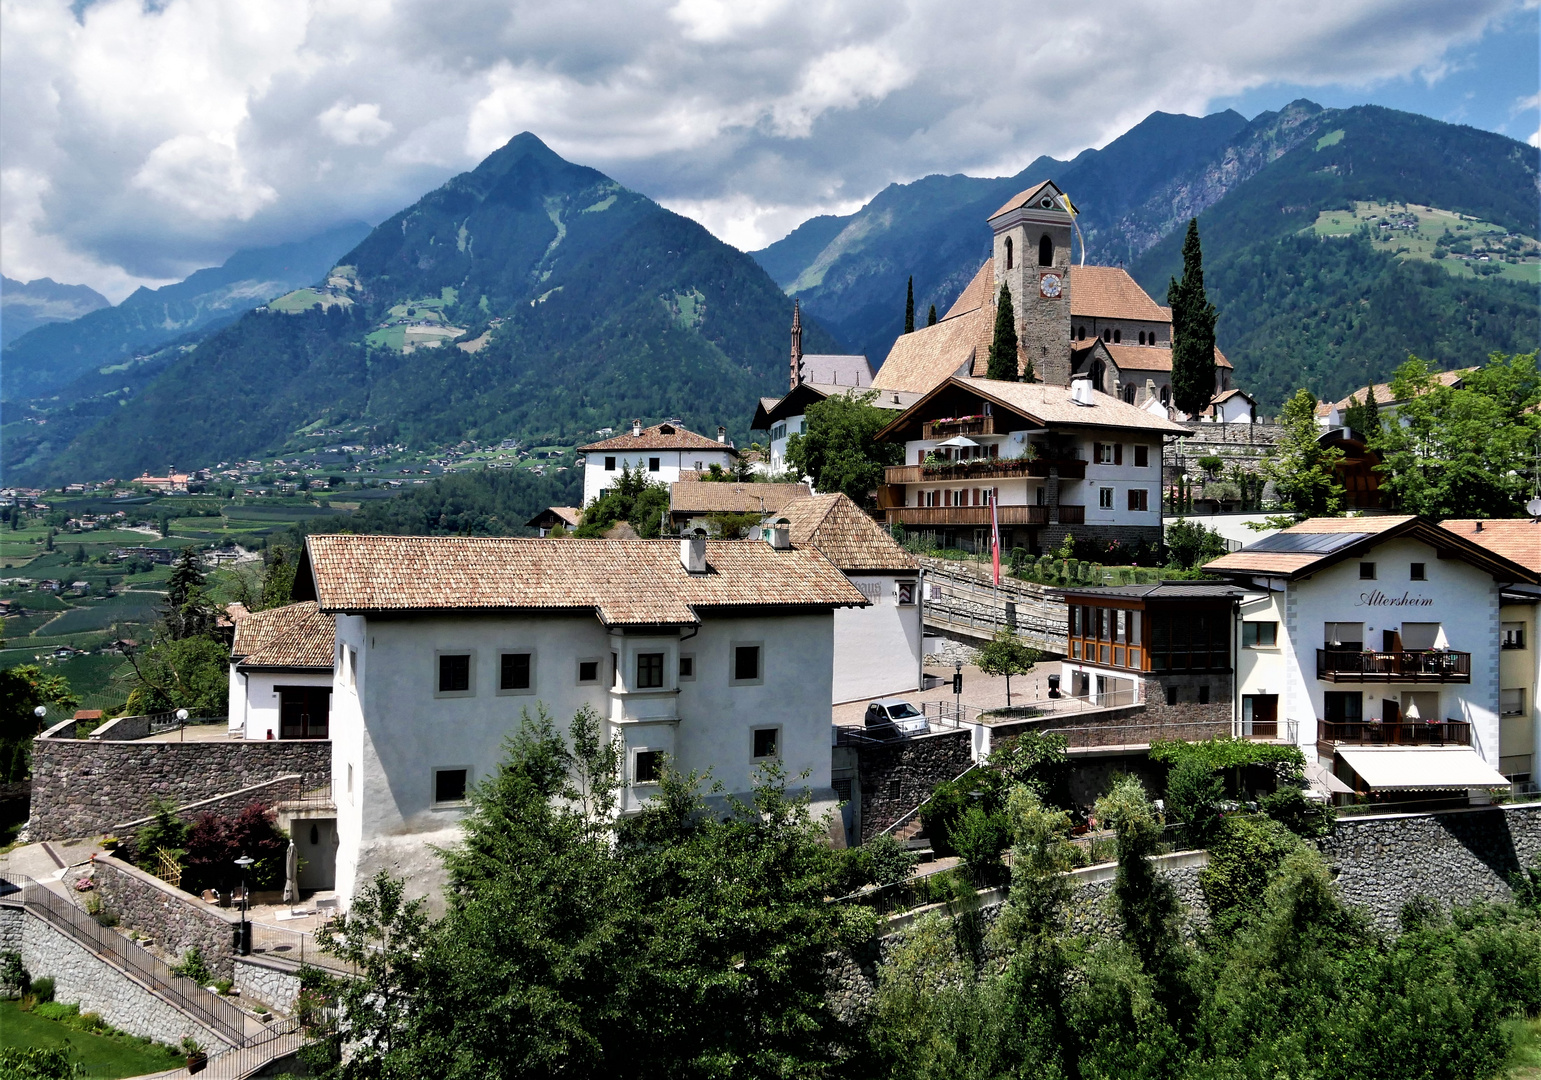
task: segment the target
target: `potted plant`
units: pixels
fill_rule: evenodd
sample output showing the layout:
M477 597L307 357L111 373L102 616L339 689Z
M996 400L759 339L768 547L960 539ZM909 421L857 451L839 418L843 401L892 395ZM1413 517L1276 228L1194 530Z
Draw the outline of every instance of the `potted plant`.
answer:
M181 1039L181 1048L186 1056L186 1067L189 1073L196 1073L204 1069L207 1063L207 1055L199 1043L189 1036Z

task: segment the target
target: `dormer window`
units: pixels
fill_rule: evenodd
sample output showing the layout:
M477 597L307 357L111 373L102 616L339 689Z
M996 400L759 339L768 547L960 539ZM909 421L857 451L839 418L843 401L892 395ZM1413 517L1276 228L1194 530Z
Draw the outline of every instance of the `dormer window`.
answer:
M659 426L659 433L662 435L670 435L675 434L675 429L673 426L666 424Z
M1014 268L1014 254L1013 241L1009 236L1004 241L1005 265L1008 270Z
M1039 244L1038 261L1040 266L1052 266L1054 262L1054 251L1052 239L1046 233L1041 239Z

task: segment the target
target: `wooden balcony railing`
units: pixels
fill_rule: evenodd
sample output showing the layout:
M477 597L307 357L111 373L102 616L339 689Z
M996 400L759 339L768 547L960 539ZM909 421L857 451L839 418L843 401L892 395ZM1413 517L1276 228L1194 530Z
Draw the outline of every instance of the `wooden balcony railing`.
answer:
M1317 650L1317 676L1319 680L1337 683L1381 683L1402 682L1467 683L1471 681L1471 653L1444 650L1385 652L1338 650L1325 648Z
M987 506L973 507L898 507L885 510L887 525L902 524L906 526L972 526L987 527L991 525L991 508ZM1013 525L1043 525L1049 522L1048 507L1029 505L1003 505L999 506L999 522L1002 526Z
M976 416L972 417L926 422L923 426L923 438L928 440L949 438L958 435L991 435L995 433L994 416Z
M1049 476L1051 467L1057 468L1059 477L1066 480L1080 480L1085 478L1086 462L1078 459L975 458L936 465L905 465L885 467L885 482L892 484L909 484L927 482L945 482L969 479L994 479L1018 477L1045 478Z
M1068 525L1074 525L1085 524L1085 506L1060 504L1058 508L1058 523Z
M1329 745L1355 744L1374 745L1471 745L1471 724L1463 721L1447 720L1434 722L1404 721L1388 723L1372 721L1321 721L1318 742Z

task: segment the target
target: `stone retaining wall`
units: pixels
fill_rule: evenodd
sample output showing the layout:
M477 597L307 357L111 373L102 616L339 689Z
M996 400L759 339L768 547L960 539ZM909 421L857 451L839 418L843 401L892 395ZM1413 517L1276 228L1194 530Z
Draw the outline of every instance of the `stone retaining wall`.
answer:
M177 963L188 949L196 947L217 977L231 977L234 954L234 927L239 923L239 915L213 906L172 887L140 869L109 856L96 857L93 877L103 908L117 916L120 925L149 936L169 963Z
M134 1035L173 1045L190 1035L212 1054L229 1049L230 1045L216 1034L151 991L148 987L98 957L42 919L21 908L0 907L0 942L21 953L24 966L33 977L53 977L57 1001L78 1003L82 1012L97 1012L109 1025Z
M965 728L884 743L860 745L857 749L858 774L861 792L861 842L866 842L892 825L927 798L938 784L952 780L969 768L971 762L972 730Z
M53 739L45 735L34 740L30 838L34 841L92 836L104 833L117 824L145 816L155 798L169 799L181 805L214 797L290 774L301 774L305 788L321 787L331 781L331 743L325 740L197 742L162 742Z
M233 981L243 1000L256 1001L285 1015L290 1012L301 988L297 967L252 957L235 959Z
M1432 813L1339 818L1334 833L1319 844L1334 873L1343 900L1365 910L1379 928L1394 929L1404 904L1419 896L1445 907L1481 900L1506 900L1512 897L1508 876L1541 858L1541 803L1533 803Z

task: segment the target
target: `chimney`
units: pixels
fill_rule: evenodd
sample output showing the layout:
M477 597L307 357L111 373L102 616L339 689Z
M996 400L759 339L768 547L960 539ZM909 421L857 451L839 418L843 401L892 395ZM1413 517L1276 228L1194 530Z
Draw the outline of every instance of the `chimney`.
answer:
M721 444L726 444L727 440L725 426L718 425L717 434L717 441Z
M800 319L800 301L794 301L794 314L791 331L790 371L789 390L793 390L802 382L802 329Z
M779 519L776 523L763 529L762 533L771 547L776 550L789 550L791 546L790 541L790 530L789 523L784 519Z
M1475 524L1475 532L1482 532L1484 528L1483 520L1477 520Z
M642 433L642 427L640 419L634 419L632 425L632 435L639 438Z
M680 559L683 567L691 574L707 572L706 551L706 537L698 532L697 534L681 538L680 543Z
M1081 406L1094 406L1095 402L1090 378L1085 375L1078 375L1073 377L1070 389L1070 399L1072 403Z

